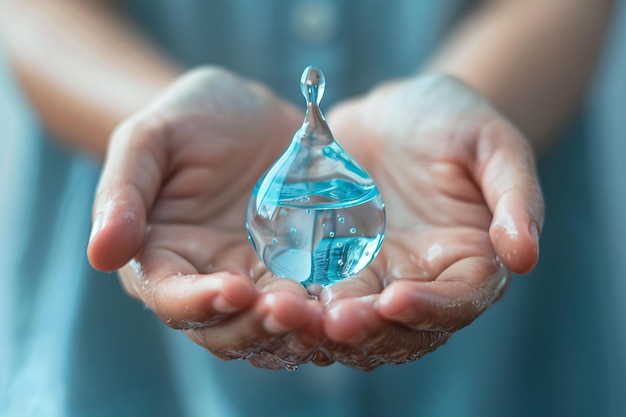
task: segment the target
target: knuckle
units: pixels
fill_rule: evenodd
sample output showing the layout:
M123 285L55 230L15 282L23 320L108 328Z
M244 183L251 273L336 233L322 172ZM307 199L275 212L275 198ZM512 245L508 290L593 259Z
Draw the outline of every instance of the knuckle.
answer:
M131 117L123 122L115 128L111 136L109 151L128 148L137 146L141 147L160 139L165 140L169 138L170 126L167 118L162 116L158 111L149 108Z

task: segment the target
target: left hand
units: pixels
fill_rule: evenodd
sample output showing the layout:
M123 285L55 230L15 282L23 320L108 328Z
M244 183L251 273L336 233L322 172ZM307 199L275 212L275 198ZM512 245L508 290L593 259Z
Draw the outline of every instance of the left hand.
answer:
M387 208L387 230L384 243L377 258L360 276L342 281L327 288L320 297L327 305L324 327L328 340L319 348L329 358L357 368L368 370L384 363L400 363L417 359L445 342L451 333L471 323L504 292L510 277L510 272L525 273L533 269L538 257L538 237L543 219L543 201L534 170L532 150L523 136L482 97L460 81L446 75L426 75L411 80L395 82L381 87L366 96L343 104L329 113L329 126L342 146L366 168L378 184Z

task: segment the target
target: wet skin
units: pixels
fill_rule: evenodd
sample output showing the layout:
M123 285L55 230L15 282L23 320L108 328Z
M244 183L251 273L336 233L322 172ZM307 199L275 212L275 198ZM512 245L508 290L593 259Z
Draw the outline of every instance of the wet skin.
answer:
M534 172L532 153L525 139L498 113L468 87L453 78L440 75L426 75L383 85L365 96L344 103L327 113L329 125L338 141L375 178L387 206L387 231L384 244L376 260L362 274L311 294L296 281L274 278L258 259L247 240L244 211L254 183L283 150L302 121L301 112L272 95L267 89L218 69L202 69L186 75L149 107L120 126L113 135L94 205L94 228L88 252L91 263L100 270L118 270L125 289L152 309L167 325L184 331L192 340L224 359L246 359L256 366L271 368L293 367L311 360L321 366L337 361L366 371L382 364L412 361L444 343L453 332L472 322L503 293L512 272L525 273L534 267L538 254L537 237L543 220L543 203Z

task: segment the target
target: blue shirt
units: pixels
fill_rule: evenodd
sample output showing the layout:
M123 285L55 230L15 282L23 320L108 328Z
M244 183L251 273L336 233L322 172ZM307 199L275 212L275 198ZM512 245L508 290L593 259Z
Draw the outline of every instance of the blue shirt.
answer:
M47 139L1 61L0 72L0 290L0 413L4 416L319 416L497 416L624 415L626 408L626 306L621 299L625 295L626 199L624 191L626 142L622 139L626 84L626 52L619 42L626 39L626 8L620 8L607 54L587 103L558 146L541 161L541 174L548 207L540 264L530 277L515 277L505 297L470 326L454 335L447 344L415 363L363 373L339 365L323 368L307 365L293 372L255 369L246 362L222 362L160 322L153 314L123 292L114 274L97 273L87 263L85 252L90 225L90 211L99 166L88 158L63 150ZM298 80L303 67L314 62L324 69L328 83L324 105L366 90L381 80L410 74L419 67L463 9L462 2L370 1L365 8L362 1L280 1L248 2L138 0L125 2L127 14L164 48L186 65L217 64L271 85L280 95L301 104Z

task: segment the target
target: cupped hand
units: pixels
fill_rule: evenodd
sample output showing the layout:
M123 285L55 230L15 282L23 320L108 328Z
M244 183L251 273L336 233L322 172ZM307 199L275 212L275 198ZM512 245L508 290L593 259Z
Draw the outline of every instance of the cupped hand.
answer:
M340 105L329 114L329 125L337 140L372 174L380 189L387 209L387 230L384 243L377 258L360 276L337 283L324 291L320 298L328 305L323 325L328 339L319 349L329 358L366 371L384 363L399 363L414 360L444 343L452 333L473 321L502 294L510 278L510 272L527 273L534 267L538 256L538 238L543 219L543 201L534 170L533 153L524 137L500 114L467 85L447 75L433 74L383 85L365 96Z
M323 305L312 300L301 285L291 280L275 279L259 261L248 242L245 227L245 210L251 189L260 176L282 151L303 120L300 113L259 86L219 69L202 69L190 73L177 82L152 105L123 123L113 134L94 203L94 223L88 253L90 261L97 269L111 271L119 269L123 285L129 293L142 301L170 326L184 330L191 339L223 359L246 358L254 365L272 368L291 367L310 360L322 338Z
M331 286L319 295L323 304L310 298L306 291L295 281L273 278L257 258L247 240L244 222L246 205L252 185L282 151L301 122L301 114L260 87L221 70L209 69L188 74L150 107L124 123L113 135L94 206L94 225L88 253L94 267L104 270L121 269L122 282L129 293L143 301L169 326L184 329L192 339L223 359L246 358L254 365L273 368L290 367L312 360L320 365L337 361L362 369L414 360L444 342L450 333L470 323L502 293L512 272L527 272L537 260L537 240L544 209L533 169L532 153L522 136L470 88L447 76L430 76L389 84L360 99L341 105L331 115L329 125L342 145L373 174L385 199L388 216L388 232L378 259L359 276Z

